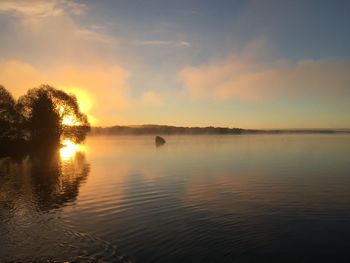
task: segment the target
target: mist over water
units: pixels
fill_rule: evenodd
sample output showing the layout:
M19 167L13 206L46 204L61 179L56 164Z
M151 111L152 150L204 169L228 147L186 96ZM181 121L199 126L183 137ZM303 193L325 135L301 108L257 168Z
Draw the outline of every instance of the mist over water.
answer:
M27 157L22 160L0 159L0 257L0 262L64 261L93 262L103 261L108 262L295 262L322 260L340 261L348 259L350 228L350 135L239 135L213 136L166 136L166 145L156 148L153 136L128 136L88 137L86 144L80 148L71 147L52 156Z

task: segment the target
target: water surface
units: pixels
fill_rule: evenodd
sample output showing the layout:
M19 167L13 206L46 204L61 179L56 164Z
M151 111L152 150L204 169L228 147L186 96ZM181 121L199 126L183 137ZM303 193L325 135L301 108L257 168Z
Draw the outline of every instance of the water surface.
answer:
M0 160L0 262L61 262L65 261L80 262L280 262L349 261L350 241L350 135L230 135L226 136L166 136L167 143L161 147L155 147L153 136L131 136L89 137L85 145L77 149L73 147L51 155L28 156L23 159L4 158Z

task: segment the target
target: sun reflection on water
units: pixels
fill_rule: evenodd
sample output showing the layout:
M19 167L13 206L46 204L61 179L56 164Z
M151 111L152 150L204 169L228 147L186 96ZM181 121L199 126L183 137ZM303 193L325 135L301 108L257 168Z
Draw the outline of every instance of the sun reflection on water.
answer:
M60 150L60 155L63 160L67 160L73 157L76 152L82 150L82 147L68 139L67 139L62 142L63 146Z

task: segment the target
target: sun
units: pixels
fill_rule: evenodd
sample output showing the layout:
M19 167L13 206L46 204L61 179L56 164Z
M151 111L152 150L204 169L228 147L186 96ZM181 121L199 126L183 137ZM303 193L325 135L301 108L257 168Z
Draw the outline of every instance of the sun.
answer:
M64 116L62 120L62 124L64 125L71 126L79 125L79 124L76 119L73 115L67 115L69 116Z
M85 89L83 87L68 85L60 85L59 88L67 92L73 93L77 98L79 105L80 110L86 114L88 118L89 122L93 124L98 122L96 118L92 115L91 116L90 112L94 104L93 96ZM61 124L69 126L79 125L73 116L64 116Z

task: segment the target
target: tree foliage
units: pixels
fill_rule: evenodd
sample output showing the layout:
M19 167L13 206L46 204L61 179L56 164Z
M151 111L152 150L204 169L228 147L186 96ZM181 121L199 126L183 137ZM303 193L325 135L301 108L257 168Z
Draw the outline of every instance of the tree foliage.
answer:
M13 138L17 136L17 125L16 125L19 117L16 108L16 103L13 97L4 87L0 85L0 138L4 138L6 137Z
M4 87L0 86L0 137L9 138L10 136L16 136L26 140L37 146L50 144L52 145L59 144L61 138L65 137L71 139L76 142L82 142L85 138L90 126L86 115L80 111L78 102L75 96L47 85L39 86L41 87L29 89L26 94L20 97L16 102L12 96ZM64 125L63 120L68 117L74 120L74 125Z

